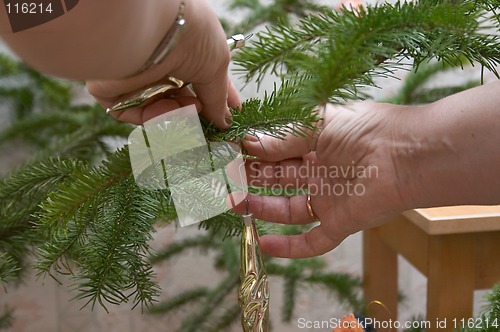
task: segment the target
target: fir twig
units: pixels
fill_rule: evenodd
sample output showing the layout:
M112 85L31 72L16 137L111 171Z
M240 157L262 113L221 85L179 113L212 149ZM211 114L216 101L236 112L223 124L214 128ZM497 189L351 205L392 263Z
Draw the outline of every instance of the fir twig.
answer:
M200 251L205 252L209 249L217 248L212 236L200 236L191 238L176 242L171 244L163 250L160 250L156 253L150 258L151 263L154 264L171 258L178 254L182 254L187 249L192 249L196 248L202 250Z
M188 316L183 322L179 332L194 332L199 331L206 321L210 319L215 312L217 306L223 302L227 295L231 293L236 288L239 283L239 276L231 275L226 278L214 289L210 293L202 305L201 309L198 310Z
M0 313L0 330L4 330L9 329L12 325L14 318L13 311L11 308L7 307L6 306L2 313Z
M167 300L154 305L149 310L150 313L155 314L167 314L174 310L177 310L186 305L191 304L194 302L197 302L204 298L209 294L209 289L204 287L197 288L191 289L180 294L172 297Z
M241 67L247 81L256 76L259 82L265 73L270 71L279 74L288 66L292 65L294 75L298 74L300 79L294 79L298 92L299 108L310 107L327 102L338 102L364 96L358 91L361 86L375 86L373 78L377 76L391 76L394 70L405 67L397 58L414 58L415 66L433 58L457 65L463 58L472 63L478 63L496 74L496 67L500 62L500 44L498 36L480 33L479 19L485 13L479 8L475 8L468 3L451 4L447 1L421 1L390 4L386 3L354 12L344 10L339 13L332 11L316 16L311 16L303 20L296 26L285 24L279 24L258 35L250 47L243 49L234 59Z

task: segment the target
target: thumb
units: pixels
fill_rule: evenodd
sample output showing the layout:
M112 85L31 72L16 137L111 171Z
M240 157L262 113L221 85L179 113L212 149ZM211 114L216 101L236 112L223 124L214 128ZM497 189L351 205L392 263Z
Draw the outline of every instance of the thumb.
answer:
M304 136L293 135L289 134L283 139L269 136L265 136L261 138L257 138L253 136L247 138L243 141L243 145L249 154L268 161L278 161L303 156L316 149L317 135L316 133L310 135Z

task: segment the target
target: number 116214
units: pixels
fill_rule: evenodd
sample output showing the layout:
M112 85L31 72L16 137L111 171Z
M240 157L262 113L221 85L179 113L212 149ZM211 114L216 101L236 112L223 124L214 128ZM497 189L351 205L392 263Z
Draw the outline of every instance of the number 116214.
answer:
M8 14L40 14L49 13L49 14L53 12L52 5L51 3L46 4L33 2L29 3L25 2L21 3L6 3L6 9Z

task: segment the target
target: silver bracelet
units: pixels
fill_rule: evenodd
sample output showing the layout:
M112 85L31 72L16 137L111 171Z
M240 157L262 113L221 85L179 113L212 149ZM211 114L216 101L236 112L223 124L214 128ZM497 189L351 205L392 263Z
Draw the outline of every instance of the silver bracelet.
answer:
M152 54L143 66L133 74L127 77L134 76L149 69L150 67L159 63L171 52L176 45L178 41L182 31L184 30L186 23L184 16L185 8L185 0L181 0L177 17L174 23L167 32L161 41Z

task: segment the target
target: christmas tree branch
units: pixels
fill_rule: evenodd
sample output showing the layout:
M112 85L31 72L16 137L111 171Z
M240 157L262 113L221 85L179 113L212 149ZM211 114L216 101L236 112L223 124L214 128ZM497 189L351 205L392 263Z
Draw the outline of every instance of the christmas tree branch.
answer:
M303 20L296 26L281 24L257 35L257 39L252 45L236 55L235 62L240 65L247 81L255 77L260 81L264 74L270 71L279 74L278 70L291 66L293 75L298 75L302 79L294 80L297 84L299 108L309 108L325 102L338 102L342 100L359 98L359 87L375 85L373 78L377 76L391 77L393 70L405 67L401 62L388 60L402 58L413 58L416 66L422 62L434 58L454 64L458 63L464 58L471 63L476 62L496 73L495 66L500 63L500 45L498 36L480 33L479 18L485 15L484 11L473 7L469 2L454 4L447 1L421 1L391 5L387 3L355 11L327 12L319 16L312 16Z
M159 314L164 315L169 313L172 311L177 310L181 308L186 305L191 304L205 298L209 293L209 289L205 287L201 287L197 288L194 288L175 296L171 297L167 300L154 305L153 307L149 309L149 312L153 314Z

